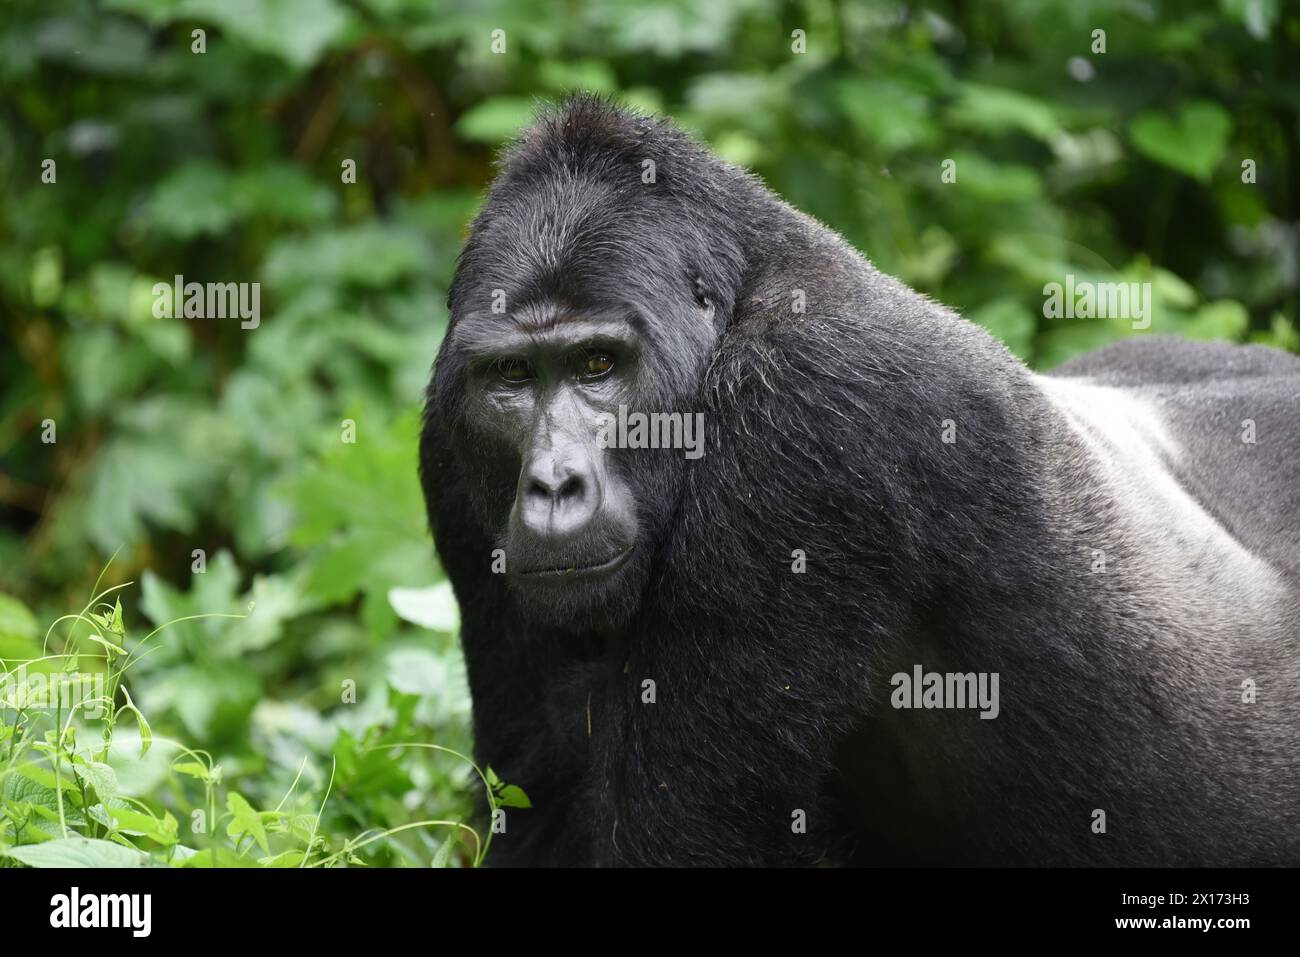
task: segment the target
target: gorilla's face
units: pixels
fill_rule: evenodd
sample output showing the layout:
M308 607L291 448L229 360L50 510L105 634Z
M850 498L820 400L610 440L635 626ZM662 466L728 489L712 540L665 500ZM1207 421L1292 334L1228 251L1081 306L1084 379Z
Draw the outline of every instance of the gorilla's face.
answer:
M499 315L488 312L459 317L451 335L453 348L462 358L464 454L472 459L478 515L503 553L510 591L526 616L544 625L569 629L613 627L635 614L648 580L654 551L677 500L687 461L682 449L621 448L614 423L634 412L670 411L663 404L673 401L671 358L658 348L651 318L635 307L622 304L578 307L542 300Z
M677 191L667 187L670 157L660 157L658 179L644 180L642 141L633 137L622 160L583 172L568 155L519 160L495 183L460 258L449 299L453 322L440 352L434 386L473 518L486 541L503 553L509 591L528 620L565 630L606 629L625 623L638 611L690 467L704 450L639 442L609 424L658 415L696 426L695 438L702 441L700 384L732 306L740 252L701 211L724 202L713 191L687 197L688 188L705 178L682 170ZM500 554L482 560L500 572Z

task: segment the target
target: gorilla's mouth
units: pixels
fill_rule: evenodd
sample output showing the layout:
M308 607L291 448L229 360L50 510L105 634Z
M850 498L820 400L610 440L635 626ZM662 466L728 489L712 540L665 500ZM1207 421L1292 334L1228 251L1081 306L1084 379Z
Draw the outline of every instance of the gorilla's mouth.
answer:
M612 557L595 563L583 564L573 564L522 571L523 576L531 579L560 580L567 578L591 577L613 573L624 564L634 549L635 545L629 545Z

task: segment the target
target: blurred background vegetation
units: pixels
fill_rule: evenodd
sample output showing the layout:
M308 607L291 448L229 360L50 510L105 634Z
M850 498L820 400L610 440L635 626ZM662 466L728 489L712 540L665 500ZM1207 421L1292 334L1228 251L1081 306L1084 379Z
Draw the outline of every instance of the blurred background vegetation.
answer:
M1040 369L1134 331L1124 322L1043 319L1043 284L1065 278L1152 282L1158 306L1150 332L1260 342L1300 351L1300 11L1275 0L876 3L845 0L101 0L5 0L0 26L0 661L39 657L51 621L83 607L109 558L104 584L124 583L125 645L169 620L207 612L248 616L184 621L159 634L124 679L155 735L203 748L274 832L266 849L240 803L215 802L232 824L232 861L416 863L469 860L437 827L415 827L359 848L357 836L418 821L466 816L466 768L441 752L367 750L410 740L468 750L468 713L453 602L432 553L414 466L421 391L446 320L444 297L464 228L492 174L494 150L526 121L537 100L585 88L673 117L860 247L879 267L967 314ZM176 748L143 749L121 723L80 808L57 823L48 779L15 771L13 742L31 719L5 710L10 765L0 764L0 846L41 843L71 829L177 859L167 833L97 824L94 802L181 817L180 848L208 846L188 829L189 806L211 803L212 774L176 773ZM154 318L152 286L179 274L194 282L261 282L261 323ZM72 628L51 632L46 653L80 648ZM309 817L286 824L266 810L282 804ZM342 420L356 421L357 443L340 442ZM941 181L943 160L956 160L957 183ZM301 833L324 802L315 838Z

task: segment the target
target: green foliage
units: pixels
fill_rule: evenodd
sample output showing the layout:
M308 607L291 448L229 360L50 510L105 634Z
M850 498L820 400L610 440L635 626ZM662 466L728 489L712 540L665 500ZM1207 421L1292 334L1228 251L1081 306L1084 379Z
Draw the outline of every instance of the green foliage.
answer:
M0 859L27 864L162 861L189 866L474 863L489 840L448 823L468 820L470 787L457 754L468 750L467 706L453 598L432 555L415 469L420 396L445 323L446 284L497 148L525 122L537 99L588 88L670 115L844 235L881 267L982 324L1038 369L1127 335L1170 334L1299 348L1300 13L1276 2L1103 0L1088 4L740 0L466 4L435 0L8 0L0 19L0 673L75 671L70 655L115 678L104 725L30 708L0 710ZM1149 330L1118 319L1047 319L1044 287L1069 275L1094 283L1150 282L1155 301ZM186 281L260 283L260 322L158 317L155 285ZM39 626L82 604L111 555L110 583L134 588L44 634ZM495 807L521 807L527 799L485 769L479 781ZM194 809L211 822L200 838L191 831Z
M1207 183L1222 159L1232 127L1231 118L1223 107L1209 101L1189 100L1180 104L1176 121L1156 112L1145 112L1134 119L1130 126L1130 136L1136 149L1148 158Z
M446 648L441 657L420 646L392 652L386 681L354 715L347 694L331 713L317 713L264 703L266 714L250 716L251 700L237 717L260 743L264 766L233 755L228 769L243 780L239 789L208 750L193 749L172 738L157 738L123 682L128 672L152 693L171 684L179 697L171 703L192 738L220 741L222 734L210 722L191 720L197 709L207 720L226 702L227 677L214 666L193 667L188 656L167 677L145 664L153 650L182 640L183 627L210 629L224 622L249 623L257 614L193 613L164 623L138 639L127 630L118 586L99 593L78 613L60 617L45 636L43 656L0 660L0 860L36 867L225 866L295 867L436 862L440 866L481 864L492 840L465 824L464 782L455 780L454 768L431 764L425 751L448 756L472 770L491 810L530 807L526 793L453 749L420 740L429 736L462 737L467 701L462 674L448 673ZM1 596L6 619L30 639L32 615L11 596ZM456 818L422 818L415 813L431 794ZM220 599L225 585L216 592L190 598L190 607ZM213 577L234 575L228 556ZM175 593L152 602L187 601ZM256 688L256 671L243 676Z

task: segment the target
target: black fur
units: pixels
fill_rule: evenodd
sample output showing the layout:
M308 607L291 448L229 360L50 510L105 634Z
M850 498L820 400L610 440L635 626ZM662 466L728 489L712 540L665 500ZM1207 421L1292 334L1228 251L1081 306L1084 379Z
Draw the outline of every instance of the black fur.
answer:
M1171 479L1218 523L1195 550L1148 512L1126 508L1127 490L1060 399L985 332L879 272L839 238L667 125L582 97L544 115L510 152L465 248L450 297L452 323L428 395L420 465L436 544L461 606L478 758L530 794L533 810L511 810L489 858L495 864L797 864L801 863L1146 864L1300 864L1300 360L1275 351L1147 338L1088 356L1059 374L1114 386L1160 410L1180 452L1161 451ZM529 613L490 565L513 490L504 476L519 460L483 432L491 424L468 408L464 341L495 335L482 320L498 287L521 324L538 302L583 309L631 303L648 319L655 382L641 398L664 409L705 412L705 457L642 453L632 480L645 562L605 616L556 595L560 615ZM892 709L890 677L917 664L938 672L999 672L1002 710L994 721L970 711ZM1259 444L1237 443L1242 418L1259 421ZM642 680L656 682L658 703L642 704ZM957 444L940 441L945 419L957 423ZM807 553L807 572L792 573L793 549ZM1257 682L1258 700L1242 702L1242 680ZM792 290L806 291L807 312L792 311ZM807 834L792 832L795 810L807 812ZM1106 833L1093 833L1093 810L1106 811ZM1094 549L1107 551L1107 571L1093 571ZM656 182L643 183L644 160L655 161Z

